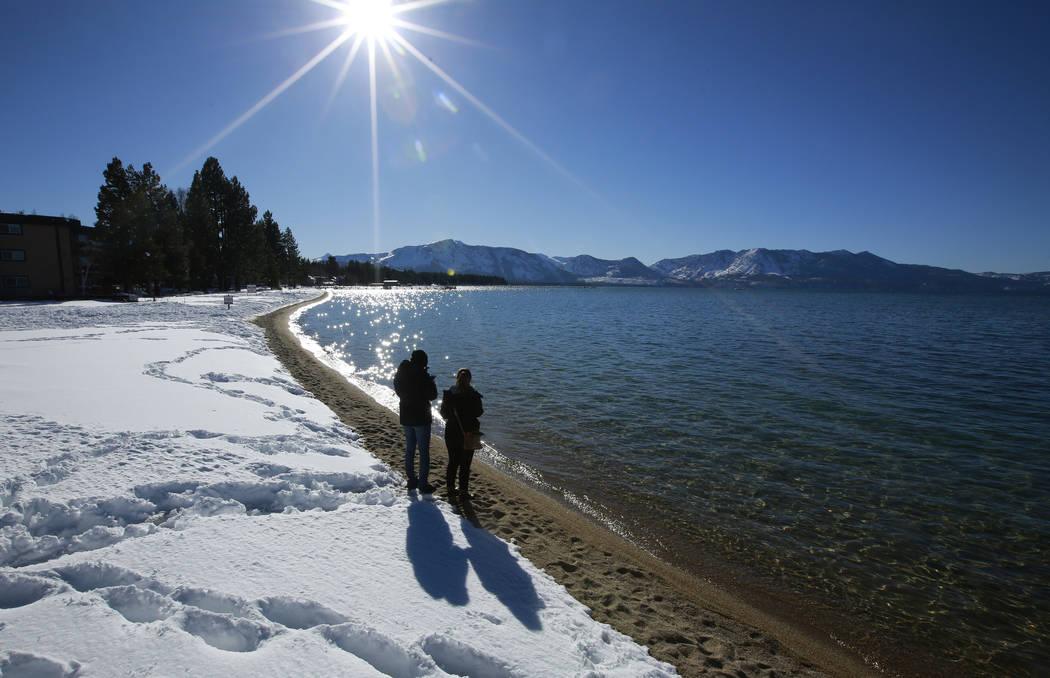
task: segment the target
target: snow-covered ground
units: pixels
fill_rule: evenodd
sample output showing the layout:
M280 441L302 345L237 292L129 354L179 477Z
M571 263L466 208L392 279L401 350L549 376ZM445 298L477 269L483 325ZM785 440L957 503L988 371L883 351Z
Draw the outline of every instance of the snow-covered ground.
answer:
M517 548L462 520L442 503L406 494L401 473L386 467L359 445L357 435L297 384L267 350L260 330L245 319L312 296L312 290L237 295L230 311L216 295L131 303L0 304L0 676L447 676L663 676L676 674L627 637L596 621L562 587L519 555Z

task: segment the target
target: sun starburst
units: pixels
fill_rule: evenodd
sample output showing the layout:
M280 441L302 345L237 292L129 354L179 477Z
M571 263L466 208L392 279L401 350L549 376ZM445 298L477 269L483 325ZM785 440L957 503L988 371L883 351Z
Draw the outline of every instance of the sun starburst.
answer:
M379 242L379 176L377 82L376 54L381 52L397 87L407 83L404 70L412 60L417 61L519 142L560 174L593 195L593 191L446 72L437 66L401 33L409 31L463 44L492 49L490 45L407 20L403 17L416 10L446 4L452 0L416 0L398 3L391 0L308 0L335 11L332 17L303 26L287 29L269 37L280 37L338 28L338 35L302 66L204 144L195 150L170 171L178 171L204 154L260 111L319 64L341 48L347 48L345 60L335 81L328 102L329 106L341 88L357 56L363 52L368 59L369 105L371 131L372 197L373 231L376 250ZM456 115L459 109L442 91L436 96L437 104ZM421 141L416 140L415 146L418 158L427 158Z

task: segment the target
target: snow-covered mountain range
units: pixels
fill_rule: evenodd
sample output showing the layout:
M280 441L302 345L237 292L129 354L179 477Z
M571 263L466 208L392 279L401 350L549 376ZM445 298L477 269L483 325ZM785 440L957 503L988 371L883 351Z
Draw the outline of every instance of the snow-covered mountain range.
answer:
M528 252L516 248L470 245L455 240L447 239L424 245L402 247L386 253L363 253L334 256L342 266L351 261L367 262L395 269L422 272L450 271L501 277L513 284L594 284L812 288L833 289L956 291L985 291L1010 290L1050 292L1050 273L1016 274L974 273L921 265L899 264L867 252L854 253L844 250L818 252L756 248L734 252L726 250L658 261L648 267L634 257L617 260L605 260L586 255L564 257ZM334 255L325 254L320 260L325 260Z

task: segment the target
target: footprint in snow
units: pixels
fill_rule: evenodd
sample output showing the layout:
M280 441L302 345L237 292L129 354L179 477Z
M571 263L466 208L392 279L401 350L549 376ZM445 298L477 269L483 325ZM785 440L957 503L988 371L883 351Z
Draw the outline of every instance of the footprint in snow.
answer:
M136 623L147 623L162 620L171 616L178 610L170 599L153 591L132 586L120 586L101 590L100 594L110 607L118 612L129 621Z
M425 638L422 643L423 649L443 671L453 675L492 678L523 678L520 674L514 671L502 661L467 644L447 636L434 634Z
M16 574L0 573L0 608L8 609L20 607L34 603L62 589L62 585L50 580Z
M437 635L426 638L422 646L403 647L399 642L316 601L284 596L274 596L251 601L205 588L182 587L174 588L126 569L100 562L78 564L54 569L52 573L81 593L96 592L110 607L132 623L148 623L169 620L212 647L231 652L253 652L269 639L288 630L308 631L314 629L335 646L361 659L392 678L420 678L449 672L457 675L517 678L516 674L494 658L457 641ZM16 574L0 573L0 609L27 605L67 588L53 579ZM80 666L70 668L48 659L26 655L15 658L8 669L0 663L0 676L75 676Z
M198 609L187 609L181 621L182 629L200 638L207 644L219 649L235 652L247 652L256 651L262 642L276 634L270 627L245 619L239 619Z
M258 600L258 606L263 615L271 621L293 629L308 629L324 624L335 625L349 621L347 617L317 602L286 597L271 597Z
M85 592L97 589L118 586L126 586L136 584L143 579L140 575L125 569L104 563L80 563L70 566L58 568L54 571L58 576L79 592Z
M6 652L0 651L0 676L7 678L74 678L79 674L80 664L76 662L61 663L52 659L27 653L14 651Z
M172 595L173 599L183 604L218 614L224 614L244 618L257 618L257 614L249 603L239 598L204 588L197 588L183 587L176 590Z
M258 462L247 465L248 470L263 478L271 478L291 472L293 468L286 466L261 462Z
M350 622L325 628L322 632L326 639L341 649L360 658L382 673L394 678L418 678L422 676L433 675L437 667L432 659L415 648L405 648L392 639L365 625L355 622Z
M195 430L191 430L186 433L198 439L209 439L221 437L224 434L216 432L212 432L200 429Z

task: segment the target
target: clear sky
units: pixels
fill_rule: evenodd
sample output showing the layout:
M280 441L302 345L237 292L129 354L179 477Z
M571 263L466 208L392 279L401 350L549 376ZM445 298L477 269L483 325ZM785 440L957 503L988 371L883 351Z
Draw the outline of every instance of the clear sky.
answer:
M397 74L380 46L376 52L378 214L373 209L373 159L368 47L363 43L340 84L353 36L305 71L347 29L344 23L306 31L289 30L338 19L337 0L0 0L0 21L6 28L0 71L0 210L72 215L91 225L103 169L114 155L138 167L150 161L171 189L186 188L209 154L246 186L255 205L292 229L305 256L381 251L448 238L563 256L636 257L646 262L721 249L772 248L867 251L897 261L982 271L1050 271L1050 2L882 1L460 0L416 4L394 17L430 31L396 28L410 46L389 49Z

